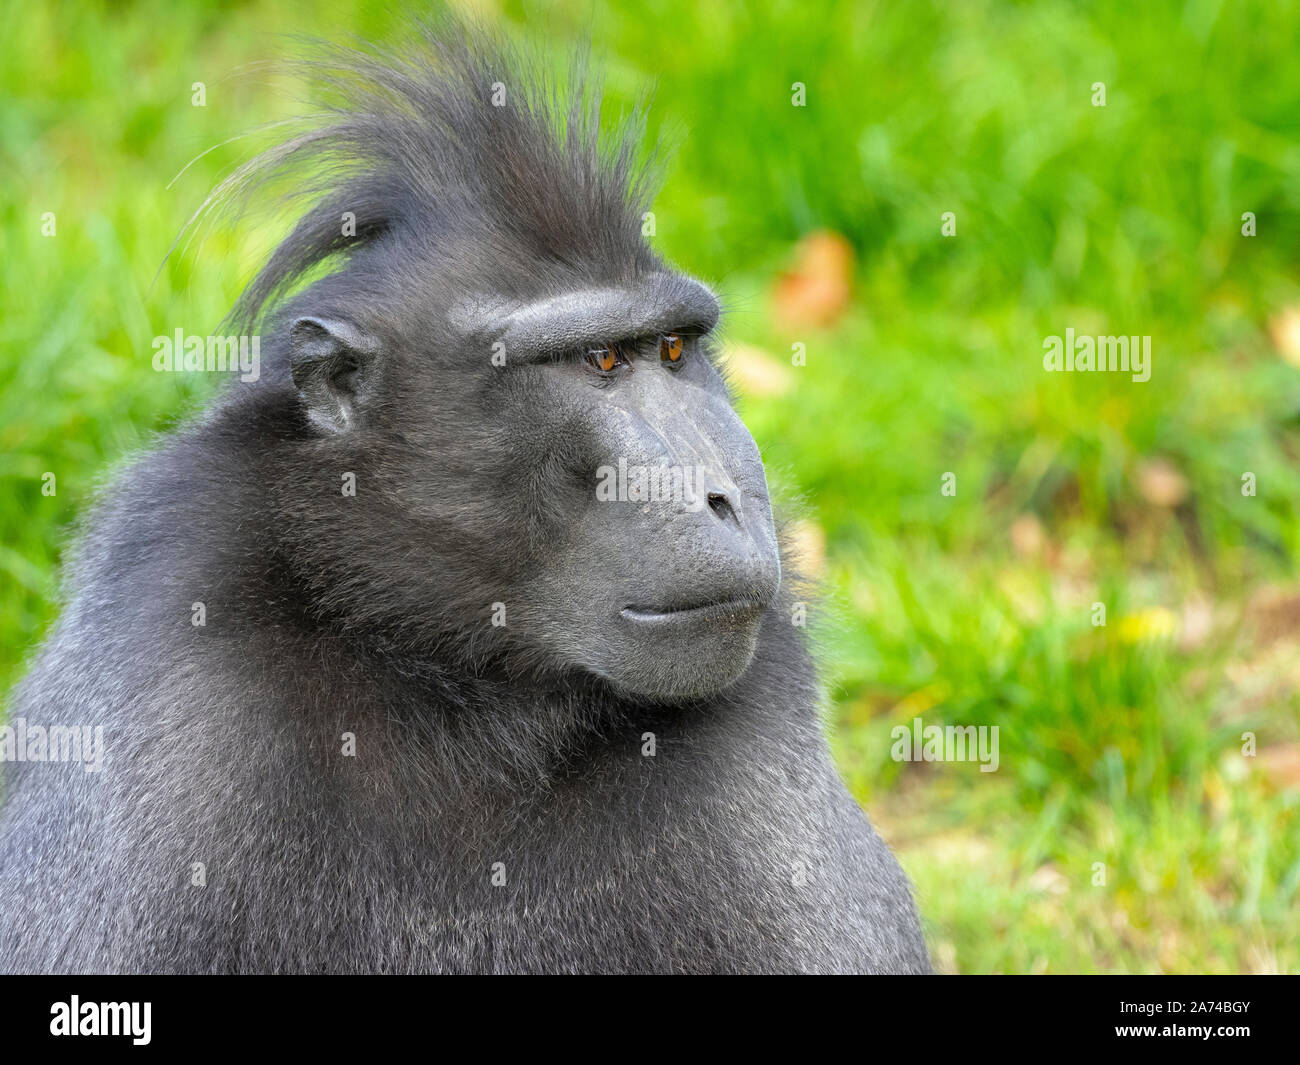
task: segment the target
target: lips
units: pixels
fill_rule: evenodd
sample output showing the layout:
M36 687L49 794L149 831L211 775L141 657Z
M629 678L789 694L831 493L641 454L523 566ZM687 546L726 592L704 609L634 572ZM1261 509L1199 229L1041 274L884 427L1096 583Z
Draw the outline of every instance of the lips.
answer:
M621 611L621 616L633 623L660 627L672 625L719 621L750 621L763 611L764 604L751 600L732 600L728 601L683 606L663 607L628 606Z

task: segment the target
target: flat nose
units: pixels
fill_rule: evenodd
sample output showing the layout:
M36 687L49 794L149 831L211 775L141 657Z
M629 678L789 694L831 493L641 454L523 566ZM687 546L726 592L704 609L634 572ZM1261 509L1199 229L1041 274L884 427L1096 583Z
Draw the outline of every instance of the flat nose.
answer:
M621 403L611 404L618 412L609 438L621 460L625 457L628 464L673 471L683 489L654 508L663 520L684 522L681 528L694 528L694 535L703 535L707 529L720 538L717 546L730 545L730 550L775 557L777 551L766 479L757 447L743 423L725 399L691 389L689 406L667 373L637 375L638 392L628 393Z
M708 504L712 512L720 519L724 521L729 520L738 524L739 520L728 496L722 492L710 491L707 495Z
M744 499L744 493L733 478L714 461L695 453L686 457L687 462L696 462L694 482L695 493L685 509L697 512L707 509L717 519L734 527L743 527L747 509Z
M760 455L751 435L725 400L691 390L689 406L657 380L617 405L609 405L601 461L605 469L626 469L629 482L634 469L642 474L648 488L631 497L638 504L627 516L643 534L637 540L645 546L636 555L640 600L655 604L737 601L767 604L780 586L781 567L769 495ZM667 378L668 374L646 374L644 378Z

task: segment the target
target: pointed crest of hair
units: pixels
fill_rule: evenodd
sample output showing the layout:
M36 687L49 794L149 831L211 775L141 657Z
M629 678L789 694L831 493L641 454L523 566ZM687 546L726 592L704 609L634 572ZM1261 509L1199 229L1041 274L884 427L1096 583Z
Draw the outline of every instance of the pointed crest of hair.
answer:
M476 263L456 260L459 248L474 247L497 272L513 263L552 264L610 276L645 267L653 258L640 236L641 217L650 195L655 170L653 156L642 151L646 112L639 106L610 130L600 131L600 89L583 54L574 58L567 86L543 71L541 64L489 34L448 20L419 24L413 45L399 49L314 45L310 57L293 64L324 96L325 111L304 121L301 131L241 167L216 189L206 204L240 208L277 181L293 182L289 199L313 202L240 297L230 320L251 328L307 275L338 258L338 268L381 242L419 271L422 256L431 264L450 261L464 282Z

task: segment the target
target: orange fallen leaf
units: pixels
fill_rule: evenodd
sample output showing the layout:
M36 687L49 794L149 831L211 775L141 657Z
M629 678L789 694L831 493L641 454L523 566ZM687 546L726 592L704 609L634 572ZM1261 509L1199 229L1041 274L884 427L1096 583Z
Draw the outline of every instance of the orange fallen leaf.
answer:
M1016 517L1010 528L1010 538L1014 550L1021 556L1035 556L1042 551L1045 541L1044 531L1041 522L1032 513Z
M1270 586L1256 592L1247 604L1246 619L1253 630L1256 646L1266 646L1282 639L1300 634L1300 590L1293 586Z
M1284 791L1300 790L1300 743L1288 743L1260 749L1256 755L1256 766L1275 787Z
M820 230L803 238L796 247L796 261L793 269L779 277L773 291L773 317L779 327L788 332L803 328L825 328L835 323L847 309L850 302L854 257L852 246L841 234Z
M1144 498L1153 505L1170 508L1176 507L1186 499L1189 487L1187 480L1171 463L1164 459L1157 458L1142 461L1137 467L1138 490Z

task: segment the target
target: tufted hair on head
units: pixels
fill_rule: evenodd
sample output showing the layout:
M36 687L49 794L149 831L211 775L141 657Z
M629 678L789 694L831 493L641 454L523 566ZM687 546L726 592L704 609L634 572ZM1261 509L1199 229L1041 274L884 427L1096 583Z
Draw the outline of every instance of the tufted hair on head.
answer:
M644 151L645 108L637 107L602 129L601 87L580 55L573 61L567 85L499 38L448 19L421 23L411 46L392 50L366 45L351 47L316 44L312 56L291 66L320 92L325 109L302 121L299 132L242 166L215 190L200 211L221 203L242 203L278 180L292 183L291 199L312 203L239 299L230 319L251 328L310 272L338 256L337 270L363 272L370 263L383 263L386 271L408 271L461 288L539 296L537 263L549 264L557 281L626 279L659 266L641 238L641 216L653 191L654 156ZM339 224L345 213L355 220L348 228Z

